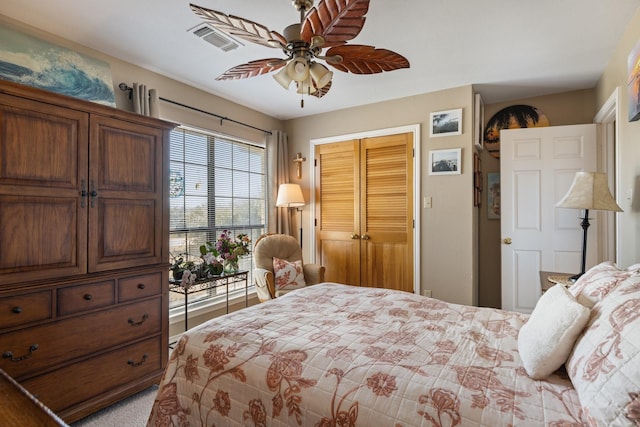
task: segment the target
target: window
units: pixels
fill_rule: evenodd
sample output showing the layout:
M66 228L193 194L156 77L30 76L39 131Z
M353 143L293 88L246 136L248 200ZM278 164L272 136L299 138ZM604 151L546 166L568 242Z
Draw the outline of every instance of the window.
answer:
M180 126L170 133L170 175L169 179L170 223L170 257L183 256L185 260L200 261L199 247L207 241L214 241L223 230L230 230L233 235L248 233L253 243L266 229L266 159L264 147L205 132ZM216 296L214 289L189 295L189 304ZM249 271L249 282L251 286L252 257L246 257L240 260L240 269ZM170 308L184 305L184 299L181 295L171 293ZM219 292L226 292L223 287Z

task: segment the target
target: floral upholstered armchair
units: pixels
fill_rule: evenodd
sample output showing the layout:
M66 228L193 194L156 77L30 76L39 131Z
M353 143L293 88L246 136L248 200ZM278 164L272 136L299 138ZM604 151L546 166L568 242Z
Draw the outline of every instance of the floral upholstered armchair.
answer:
M264 234L256 240L253 252L255 266L254 273L254 279L258 296L261 302L273 299L289 291L302 287L323 282L324 278L325 267L317 264L303 264L301 247L293 236L281 234Z

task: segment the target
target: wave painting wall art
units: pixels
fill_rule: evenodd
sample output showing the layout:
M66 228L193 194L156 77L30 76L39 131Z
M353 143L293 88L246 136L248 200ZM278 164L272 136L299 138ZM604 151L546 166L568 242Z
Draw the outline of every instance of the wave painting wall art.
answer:
M108 63L0 25L0 78L11 81L114 107L116 106L111 71Z

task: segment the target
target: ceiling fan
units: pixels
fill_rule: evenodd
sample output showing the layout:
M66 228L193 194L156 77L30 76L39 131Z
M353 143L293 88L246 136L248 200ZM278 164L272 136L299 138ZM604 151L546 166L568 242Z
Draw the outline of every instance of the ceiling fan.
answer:
M279 70L273 77L284 88L288 90L293 80L298 94L311 95L319 98L327 94L332 84L333 72L316 60L322 60L337 70L359 74L373 74L410 67L409 61L397 52L365 45L347 45L346 43L358 35L363 27L370 0L320 0L317 6L313 6L314 0L292 0L293 6L300 12L300 23L290 25L284 29L283 35L255 22L221 12L190 4L191 9L213 27L225 33L263 46L281 49L287 58L268 58L256 60L230 68L215 80L234 80L257 76ZM323 48L328 50L322 55ZM304 107L304 99L300 104Z

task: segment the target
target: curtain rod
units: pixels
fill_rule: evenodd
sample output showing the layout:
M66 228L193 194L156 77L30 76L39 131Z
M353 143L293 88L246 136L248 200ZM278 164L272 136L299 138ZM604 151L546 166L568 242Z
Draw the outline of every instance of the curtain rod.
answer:
M159 100L166 102L185 108L215 117L219 119L222 126L223 121L227 121L256 130L263 132L272 136L272 132L267 130L262 129L233 119L210 112L194 107L175 101L161 97L158 97ZM120 90L125 91L129 91L130 98L132 93L133 88L129 86L125 83L120 83L119 86Z

